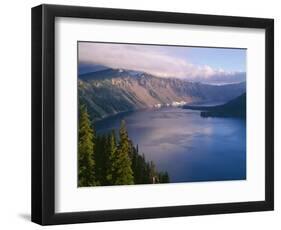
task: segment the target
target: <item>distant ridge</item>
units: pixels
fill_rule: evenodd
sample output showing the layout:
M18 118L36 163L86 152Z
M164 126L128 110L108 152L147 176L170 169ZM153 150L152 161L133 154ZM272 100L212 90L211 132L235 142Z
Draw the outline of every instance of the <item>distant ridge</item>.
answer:
M204 117L237 117L246 118L246 93L243 93L243 94L236 98L222 105L214 106L192 106L186 105L182 107L186 109L197 110L201 110L201 116Z
M145 108L160 107L165 106L198 103L205 103L207 102L221 104L233 99L246 91L246 82L240 83L224 85L213 85L191 82L175 78L162 78L144 72L122 69L116 69L109 68L102 70L79 75L78 81L79 103L87 105L92 120L99 120L112 115L122 112L131 111Z
M79 79L83 80L84 81L93 81L105 79L109 79L121 77L136 76L140 76L141 74L145 74L142 72L129 70L121 69L116 69L109 68L105 69L102 69L104 70L90 72L79 75Z
M103 70L109 68L103 65L94 64L86 63L79 63L78 68L78 74L80 75L85 74L91 72L95 72Z

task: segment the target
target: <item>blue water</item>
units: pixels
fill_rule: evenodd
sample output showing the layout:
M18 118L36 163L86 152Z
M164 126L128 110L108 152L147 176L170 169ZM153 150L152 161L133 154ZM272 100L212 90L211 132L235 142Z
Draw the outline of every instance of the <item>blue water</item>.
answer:
M170 182L218 181L223 180L241 180L246 179L246 124L245 120L233 118L202 118L199 111L194 111L177 108L163 108L159 109L151 109L125 113L114 116L95 123L95 127L98 134L110 132L109 131L114 128L118 130L122 118L126 121L127 128L129 135L133 142L139 146L139 151L145 155L146 159L154 161L158 170L167 171L170 177Z

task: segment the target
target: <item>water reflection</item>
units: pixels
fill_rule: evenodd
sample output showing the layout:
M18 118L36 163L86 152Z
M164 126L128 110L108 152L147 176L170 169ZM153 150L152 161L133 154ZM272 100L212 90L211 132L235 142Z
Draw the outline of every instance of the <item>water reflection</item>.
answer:
M228 118L202 118L198 111L191 111L178 108L163 108L124 113L104 120L96 123L96 127L97 133L106 133L113 128L118 129L121 119L126 120L127 127L129 135L135 144L139 144L139 150L144 153L146 158L154 161L159 170L167 170L170 176L171 182L209 181L212 180L240 180L246 178L246 125L244 120Z

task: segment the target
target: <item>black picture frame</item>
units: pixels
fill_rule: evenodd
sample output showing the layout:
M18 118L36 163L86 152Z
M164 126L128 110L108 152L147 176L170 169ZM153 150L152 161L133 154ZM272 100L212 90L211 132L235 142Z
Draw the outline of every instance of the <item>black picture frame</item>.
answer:
M32 221L42 225L65 224L91 222L124 220L148 218L156 218L228 213L274 210L274 20L270 19L192 14L118 9L85 7L54 5L41 5L32 8L32 211ZM202 25L265 29L265 65L266 114L265 182L265 200L234 203L225 203L181 206L146 208L80 212L64 213L55 213L55 73L55 39L55 17L63 17L117 20L162 23Z

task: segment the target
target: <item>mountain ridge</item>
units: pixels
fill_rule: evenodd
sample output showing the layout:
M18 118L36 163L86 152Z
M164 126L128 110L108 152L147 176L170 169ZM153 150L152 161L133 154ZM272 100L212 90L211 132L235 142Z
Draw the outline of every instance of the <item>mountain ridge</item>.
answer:
M195 82L191 82L176 78L163 78L159 77L139 71L119 69L113 69L109 68L104 70L80 75L78 80L79 102L87 105L92 120L98 120L117 113L141 109L149 107L170 106L176 104L188 104L204 102L216 102L224 103L240 95L246 91L246 82L224 85L211 85Z
M187 105L183 106L184 109L199 110L201 110L201 116L204 117L237 117L246 118L246 93L243 93L243 94L237 97L222 105L212 106L191 106Z

